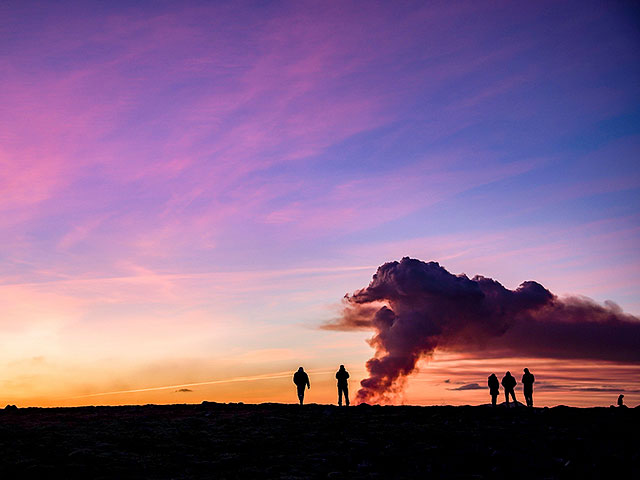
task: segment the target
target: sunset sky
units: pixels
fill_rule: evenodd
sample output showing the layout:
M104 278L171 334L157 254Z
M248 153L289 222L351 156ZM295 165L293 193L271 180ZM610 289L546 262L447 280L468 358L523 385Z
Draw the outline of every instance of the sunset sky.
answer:
M441 263L450 273L490 276L512 290L525 280L535 280L557 295L588 296L600 304L610 299L629 315L640 316L640 11L629 2L530 2L80 1L38 2L11 0L0 3L0 406L224 402L296 402L291 375L302 364L312 377L308 402L336 403L335 372L342 363L350 370L352 396L366 374L365 363L373 354L369 330L335 331L320 328L341 315L344 295L367 286L379 265L407 256ZM486 376L511 370L519 381L525 366L536 375L536 405L610 405L623 392L628 406L640 405L640 364L591 359L497 358L490 353L436 351L432 359L424 359L395 402L414 404L487 404Z

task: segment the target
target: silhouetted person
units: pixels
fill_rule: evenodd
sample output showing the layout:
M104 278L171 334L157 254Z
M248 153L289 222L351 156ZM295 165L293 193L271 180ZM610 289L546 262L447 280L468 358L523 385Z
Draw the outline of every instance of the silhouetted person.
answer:
M492 406L494 407L496 406L497 398L498 394L499 396L499 382L495 374L492 373L488 378L488 386L490 390L490 393L492 401Z
M534 375L529 372L528 368L524 368L524 374L522 378L523 389L523 393L528 407L533 407L533 384L535 381Z
M507 371L501 382L505 392L506 406L509 407L509 393L512 397L515 405L517 406L517 403L515 395L514 389L517 383L516 379L511 375L509 371Z
M626 404L625 406L623 402L624 395L622 394L620 394L617 401L617 404L619 408L626 408Z
M305 387L310 388L309 378L306 372L304 372L303 367L299 367L298 371L294 374L293 379L294 384L297 386L297 394L301 405L303 404L305 391Z
M348 382L349 374L345 369L344 365L340 365L339 369L335 376L337 380L338 396L338 405L342 407L342 397L344 393L345 405L349 406L348 386Z

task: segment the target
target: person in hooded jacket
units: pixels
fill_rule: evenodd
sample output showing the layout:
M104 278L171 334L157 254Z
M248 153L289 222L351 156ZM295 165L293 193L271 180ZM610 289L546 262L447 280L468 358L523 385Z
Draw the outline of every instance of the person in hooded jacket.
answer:
M488 386L490 390L490 393L492 401L492 406L494 407L496 406L497 398L498 394L499 396L499 382L495 374L493 372L488 378Z
M533 384L535 381L534 375L530 373L528 368L524 368L524 374L522 378L523 389L523 393L528 407L533 407Z
M338 405L342 407L342 397L344 394L345 404L347 406L349 406L348 386L348 382L349 374L345 369L344 365L340 365L339 369L335 376L337 380L338 396Z
M303 369L303 367L299 367L298 371L294 374L293 378L293 382L297 388L297 394L300 404L303 405L305 391L305 387L310 389L310 383L309 378L307 374Z
M516 379L510 374L510 371L507 371L501 382L505 392L506 406L509 407L509 395L511 395L514 403L517 407L517 402L514 389L517 383Z

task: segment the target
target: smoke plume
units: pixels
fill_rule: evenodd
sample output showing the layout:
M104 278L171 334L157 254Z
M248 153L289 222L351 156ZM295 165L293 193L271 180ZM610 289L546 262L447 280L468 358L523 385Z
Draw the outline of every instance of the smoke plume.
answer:
M630 363L640 363L640 319L624 312L616 304L608 301L601 305L585 297L559 298L537 282L527 280L514 290L510 290L491 278L476 276L470 279L465 274L453 275L436 262L427 263L406 257L399 262L389 262L379 267L369 286L345 297L345 306L342 317L323 328L339 330L370 329L376 333L369 341L376 355L365 363L370 376L363 380L356 399L360 402L383 402L401 390L408 375L415 371L418 360L430 357L436 349L461 352L481 352L487 356L495 356L594 359Z

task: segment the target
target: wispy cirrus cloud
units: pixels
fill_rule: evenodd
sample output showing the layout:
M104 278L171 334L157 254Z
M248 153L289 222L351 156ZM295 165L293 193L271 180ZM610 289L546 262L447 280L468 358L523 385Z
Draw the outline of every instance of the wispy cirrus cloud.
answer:
M138 4L38 5L23 2L0 5L0 15L13 25L0 33L2 82L0 121L0 328L12 332L10 349L0 361L44 354L53 361L75 358L98 362L120 355L136 366L166 354L164 343L170 337L177 352L224 350L237 343L247 350L233 351L234 359L246 354L281 360L294 336L284 326L306 327L304 341L316 355L351 355L355 349L311 327L331 315L331 304L366 279L368 267L406 255L434 258L459 271L468 267L514 283L527 271L557 292L583 292L600 300L613 297L626 307L637 304L637 217L632 209L637 195L633 106L637 104L635 33L625 27L623 7L545 3L528 4L379 4L298 2L283 4L185 2L179 5ZM79 377L93 376L80 368Z
M477 390L486 390L486 388L487 387L481 386L477 383L468 383L470 384L465 384L458 387L448 389L451 390L456 391Z

